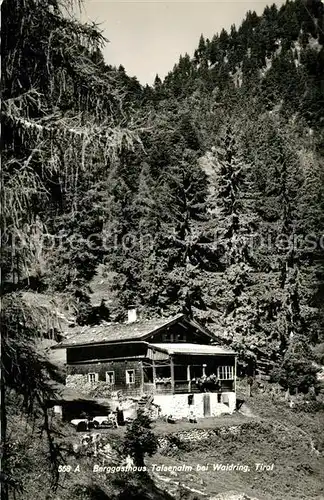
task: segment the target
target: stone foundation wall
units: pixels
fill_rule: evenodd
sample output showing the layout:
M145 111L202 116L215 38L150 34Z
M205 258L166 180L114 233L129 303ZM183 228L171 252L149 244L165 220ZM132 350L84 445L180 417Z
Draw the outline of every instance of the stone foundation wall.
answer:
M154 403L158 405L161 409L161 416L172 416L177 419L187 418L191 411L199 419L209 416L214 417L225 413L230 414L235 410L236 404L236 396L234 392L224 392L220 394L214 393L193 393L193 398L192 405L188 405L188 398L189 394L156 394L154 397ZM66 386L72 389L76 389L78 393L83 394L86 396L90 394L97 397L108 398L113 397L109 387L105 382L99 381L94 384L90 384L87 379L87 374L82 374L68 374L66 378ZM209 411L206 415L206 403L205 398L209 398ZM220 395L223 402L219 402ZM127 394L123 395L127 398Z
M193 404L188 406L188 394L166 395L154 395L154 403L161 407L161 416L167 416L172 415L175 419L187 418L191 410L197 418L203 418L206 416L218 416L225 413L233 413L236 405L236 397L235 393L222 393L222 399L228 401L228 405L218 401L218 393L195 393L193 396ZM210 415L205 415L205 408L204 398L209 396L210 406Z
M67 387L71 389L76 389L82 393L86 392L85 391L85 387L88 383L87 376L86 374L68 374L66 377L66 384L65 382L66 387Z
M69 374L66 378L66 387L73 390L74 388L78 394L82 394L85 397L110 398L112 393L110 386L105 382L100 381L93 383L88 382L87 374Z

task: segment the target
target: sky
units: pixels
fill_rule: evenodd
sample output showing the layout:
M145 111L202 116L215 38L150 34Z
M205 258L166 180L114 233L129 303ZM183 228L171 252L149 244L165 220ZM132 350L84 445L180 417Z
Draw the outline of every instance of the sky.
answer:
M215 33L220 32L222 28L229 29L232 24L239 26L248 10L254 10L260 15L266 5L274 3L281 5L282 1L258 1L232 0L222 1L214 0L204 1L176 0L167 2L159 0L120 0L116 1L104 0L84 0L84 10L82 16L83 21L94 21L99 24L104 36L109 40L103 51L106 63L117 66L124 65L128 76L136 76L142 84L152 84L157 73L162 78L171 70L181 54L188 52L192 56L202 32L206 38L211 38Z

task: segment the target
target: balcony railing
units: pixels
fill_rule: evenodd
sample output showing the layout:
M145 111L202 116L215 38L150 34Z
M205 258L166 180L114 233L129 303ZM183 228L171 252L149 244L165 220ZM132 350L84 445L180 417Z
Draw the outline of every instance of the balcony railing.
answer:
M196 393L203 392L199 387L194 381L189 382L188 380L174 380L174 389L172 389L172 385L171 380L167 381L156 380L155 383L145 383L143 388L145 393L150 394L165 394ZM234 390L234 381L230 380L226 380L222 381L219 381L219 384L213 388L209 386L207 392L230 392Z

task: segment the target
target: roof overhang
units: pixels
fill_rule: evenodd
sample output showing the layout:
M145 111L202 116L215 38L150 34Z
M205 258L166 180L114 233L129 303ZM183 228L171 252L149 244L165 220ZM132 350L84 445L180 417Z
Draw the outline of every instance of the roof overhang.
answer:
M193 355L216 356L237 356L236 352L231 350L222 348L223 347L213 345L191 344L183 343L179 344L173 343L165 344L157 343L159 344L149 343L149 347L168 354L171 355Z
M140 339L137 340L133 339L135 340L106 341L102 341L87 343L72 343L68 344L68 343L61 345L55 345L50 348L53 349L57 349L76 348L83 347L98 346L102 346L111 345L109 346L119 345L122 343L123 345L128 344L147 344L149 343L145 341Z

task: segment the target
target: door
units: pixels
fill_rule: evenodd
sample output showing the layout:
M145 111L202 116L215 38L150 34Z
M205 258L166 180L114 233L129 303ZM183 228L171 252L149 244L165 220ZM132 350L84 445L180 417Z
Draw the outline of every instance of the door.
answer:
M210 406L210 394L204 394L203 397L203 403L204 417L209 417L211 413Z

